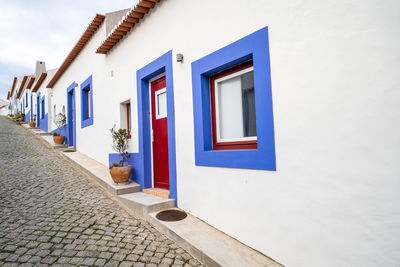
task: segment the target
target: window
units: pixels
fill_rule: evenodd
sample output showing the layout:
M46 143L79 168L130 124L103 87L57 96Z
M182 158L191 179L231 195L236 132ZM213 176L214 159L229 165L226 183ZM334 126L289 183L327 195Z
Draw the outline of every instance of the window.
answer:
M93 102L92 81L92 76L89 76L81 85L81 127L83 128L93 124Z
M254 78L252 61L250 61L219 73L210 77L210 88L213 136L213 150L239 149L257 149L257 143L255 106L254 85Z
M43 97L41 101L41 119L44 119L45 111L45 97Z
M120 104L121 118L121 123L120 128L125 129L127 129L128 134L128 138L131 138L131 105L129 100Z
M165 88L155 92L155 102L156 108L155 106L156 112L156 119L159 119L167 117L167 105L166 88Z
M25 107L28 107L28 92L26 92L25 99L24 98L25 103Z
M131 107L130 103L127 103L126 107L127 119L127 126L128 138L131 138L131 115L130 117L131 111Z
M270 70L268 28L265 27L191 63L192 65L192 81L195 147L195 162L197 166L241 168L251 169L276 170L272 100Z

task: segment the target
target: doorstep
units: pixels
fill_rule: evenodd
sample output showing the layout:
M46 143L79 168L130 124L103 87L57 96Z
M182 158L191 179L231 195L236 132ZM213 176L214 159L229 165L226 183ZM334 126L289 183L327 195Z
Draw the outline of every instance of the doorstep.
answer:
M143 192L144 193L160 197L164 198L169 199L170 195L170 191L166 189L156 188L147 188L142 190Z
M156 218L157 212L148 214L147 219L155 228L177 243L195 257L207 266L235 266L239 267L246 266L282 267L282 265L269 258L257 251L245 245L233 238L209 225L201 220L189 214L186 218L180 221L170 222L162 221Z
M55 144L54 141L53 136L49 135L40 135L40 138L44 140L44 141L48 143L49 146L55 149L64 149L68 147L64 144Z
M175 207L175 199L168 199L148 194L140 192L135 193L119 195L119 200L124 204L126 208L130 209L136 216L142 219L146 219L149 213L156 212L166 209L173 208Z
M134 182L130 182L129 184L118 185L114 183L111 177L108 167L85 155L77 151L73 152L66 151L61 153L64 157L79 167L79 168L92 177L105 189L110 193L114 195L119 195L132 193L140 191L140 185Z

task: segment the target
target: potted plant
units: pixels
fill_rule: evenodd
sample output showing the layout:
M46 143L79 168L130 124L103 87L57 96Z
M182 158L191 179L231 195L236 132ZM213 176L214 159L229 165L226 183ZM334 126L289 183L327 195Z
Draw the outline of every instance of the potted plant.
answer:
M32 118L32 120L33 121L29 122L29 126L32 128L34 128L36 125L36 115L34 114Z
M61 133L61 127L63 127L66 123L66 117L63 113L59 113L59 114L55 116L55 122L58 128L58 133L56 132L53 133L53 137L54 143L59 145L63 144L65 140L65 136L62 136Z
M17 112L14 118L15 120L15 121L19 122L23 121L25 114L21 113L22 112Z
M132 169L132 165L124 165L125 162L126 164L129 157L129 155L127 150L128 146L128 130L119 128L121 129L116 130L114 124L114 127L110 129L113 141L113 146L114 150L120 154L121 158L120 163L114 162L110 169L110 173L112 178L115 183L124 183L128 182L131 174Z

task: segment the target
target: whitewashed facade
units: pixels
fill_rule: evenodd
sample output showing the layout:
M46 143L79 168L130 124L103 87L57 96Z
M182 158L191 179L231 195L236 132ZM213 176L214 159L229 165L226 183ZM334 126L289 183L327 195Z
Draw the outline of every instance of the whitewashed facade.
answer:
M114 153L109 129L115 124L119 127L126 127L123 105L129 100L132 134L129 151L133 155L141 155L143 136L149 136L149 132L140 133L141 121L137 78L161 57L169 59L172 77L167 77L167 98L168 82L172 81L173 89L174 133L177 206L181 208L249 246L288 266L397 266L400 261L400 212L398 188L400 188L400 150L399 103L400 69L399 3L391 1L306 1L284 2L256 0L252 1L239 0L201 1L161 1L105 55L95 53L107 35L105 21L51 89L41 87L39 92L49 98L48 115L49 132L56 129L53 115L64 111L68 114L67 91L73 88L75 104L75 125L74 144L77 150L106 165L110 164L110 154ZM260 57L253 55L255 76L270 80L271 101L259 97L255 103L272 104L275 169L248 168L233 164L223 167L204 164L197 157L196 134L194 104L198 100L195 85L197 68L214 52L223 50L239 40L245 40L254 33L267 36L269 73L259 73L257 67ZM93 123L82 128L82 85L91 77ZM177 62L176 55L183 54L183 62ZM235 161L248 160L229 156ZM257 142L260 147L263 140L258 136ZM141 182L144 177L133 177ZM134 161L133 168L139 168Z

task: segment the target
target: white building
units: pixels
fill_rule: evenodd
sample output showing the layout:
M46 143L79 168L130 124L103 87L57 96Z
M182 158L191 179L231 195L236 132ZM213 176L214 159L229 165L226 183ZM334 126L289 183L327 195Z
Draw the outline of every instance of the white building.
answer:
M115 125L130 129L130 163L134 168L133 179L144 188L153 187L168 188L178 206L247 245L288 266L397 266L400 261L400 211L398 189L400 185L399 98L400 77L397 72L400 67L399 3L391 1L308 1L284 2L256 0L184 1L143 1L129 10L96 16L58 70L46 85L50 106L48 114L66 112L68 124L63 130L69 145L107 166L119 158L113 151L109 129ZM56 130L52 116L48 115L49 131Z

